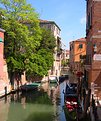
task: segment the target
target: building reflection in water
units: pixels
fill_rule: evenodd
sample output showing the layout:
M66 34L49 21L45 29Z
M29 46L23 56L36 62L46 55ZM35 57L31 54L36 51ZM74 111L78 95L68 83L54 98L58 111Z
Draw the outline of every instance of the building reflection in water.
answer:
M52 85L51 85L48 83L44 83L41 88L40 91L34 91L34 94L33 92L25 93L24 94L20 92L16 92L15 94L10 94L9 96L5 97L0 100L0 121L33 121L42 121L43 118L43 120L54 121L59 121L58 112L58 106L60 102L60 86L56 84ZM40 116L41 114L41 118Z
M0 100L0 121L7 121L9 109L10 103L10 96L6 97L5 97L1 99Z
M22 97L21 100L22 107L25 109L26 107L26 97Z

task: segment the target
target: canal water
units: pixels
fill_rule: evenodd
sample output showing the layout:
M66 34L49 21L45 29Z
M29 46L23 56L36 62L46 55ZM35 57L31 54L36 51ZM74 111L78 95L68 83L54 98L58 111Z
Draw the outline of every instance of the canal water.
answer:
M66 82L64 82L59 85L55 84L44 83L41 88L37 91L25 92L27 93L16 92L15 94L11 94L1 99L0 100L0 121L66 121L66 120L63 107L64 105L64 98L63 89L65 89Z

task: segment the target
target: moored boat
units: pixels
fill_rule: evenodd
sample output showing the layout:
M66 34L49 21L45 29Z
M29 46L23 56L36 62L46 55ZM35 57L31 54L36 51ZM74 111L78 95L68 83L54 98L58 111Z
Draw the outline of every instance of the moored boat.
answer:
M76 90L77 86L78 85L71 83L73 84L67 84L66 87L64 94L64 109L66 116L68 119L68 120L73 121L79 120L78 119L78 109L79 111L81 107L79 101L78 96L76 92L77 92L77 88Z
M64 74L64 75L59 76L59 83L65 82L64 81L69 79L69 75L68 74Z
M77 114L78 104L78 100L77 95L73 94L68 95L70 94L68 94L66 95L65 96L64 104L65 103L64 109L66 113L66 116L71 120L76 120L77 118Z
M39 89L37 88L41 86L41 83L33 82L33 83L22 85L20 88L21 91L29 91Z
M52 83L58 83L58 78L56 76L52 75L49 77L49 82Z

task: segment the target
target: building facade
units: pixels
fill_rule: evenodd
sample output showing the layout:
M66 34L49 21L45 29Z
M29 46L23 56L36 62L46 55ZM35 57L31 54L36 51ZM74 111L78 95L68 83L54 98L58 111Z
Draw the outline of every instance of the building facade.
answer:
M96 98L98 97L100 101L101 104L101 90L99 89L101 86L101 0L88 0L86 1L87 3L87 22L86 29L87 45L87 53L85 69L86 69L86 80L88 81L88 85L91 90L91 94Z
M3 70L4 62L3 55L4 51L3 53L4 49L4 30L0 29L0 77L2 80L4 75Z
M60 33L61 29L59 27L54 21L40 20L40 27L50 30L51 30L51 31L56 39L56 46L54 56L54 61L53 66L51 70L49 72L50 75L54 75L59 76L61 71L61 40Z
M6 31L0 28L0 96L4 95L10 92L10 86L8 76L7 69L7 65L5 60L4 59L4 32Z
M67 61L65 60L69 60L69 50L65 50L65 48L62 52L62 60Z
M86 39L85 38L81 38L74 41L71 41L70 44L70 57L69 61L70 69L75 73L80 72L78 71L83 71L84 69L83 65L81 64L83 64L82 61L82 56L83 58L86 54Z

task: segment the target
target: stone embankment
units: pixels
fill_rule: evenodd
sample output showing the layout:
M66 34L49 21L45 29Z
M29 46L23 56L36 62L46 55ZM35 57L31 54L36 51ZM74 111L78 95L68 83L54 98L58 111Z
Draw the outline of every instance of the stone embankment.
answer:
M0 80L0 97L4 96L5 95L10 93L11 89L11 87L9 83L5 82L1 79Z

